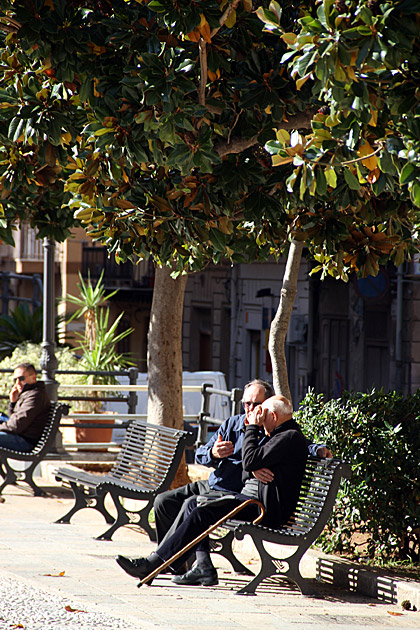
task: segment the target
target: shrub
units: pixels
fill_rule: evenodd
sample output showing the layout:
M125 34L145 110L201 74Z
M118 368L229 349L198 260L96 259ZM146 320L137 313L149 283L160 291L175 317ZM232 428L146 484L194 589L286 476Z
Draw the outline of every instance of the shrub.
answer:
M420 452L420 393L405 397L395 392L373 391L369 393L344 393L341 398L325 402L322 396L310 390L295 415L303 430L316 441L327 443L334 455L350 462L352 469L352 478L343 483L332 517L320 542L324 551L354 551L355 534L362 534L368 557L377 560L419 560L420 490L419 458Z

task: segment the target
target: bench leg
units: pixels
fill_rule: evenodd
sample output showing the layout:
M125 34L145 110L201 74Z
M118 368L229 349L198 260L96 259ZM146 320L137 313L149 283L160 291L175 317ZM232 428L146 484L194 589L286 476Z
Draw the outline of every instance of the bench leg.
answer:
M146 531L152 543L156 541L156 532L150 525L148 519L153 503L150 499L145 507L137 511L133 511L127 510L121 502L121 497L118 495L114 495L111 490L110 494L117 510L117 518L113 519L113 523L111 527L101 535L96 538L98 540L110 540L117 529L128 524L134 524Z
M259 573L249 582L242 588L236 592L236 594L251 595L255 594L255 591L259 584L265 579L274 575L278 572L278 567L274 564L273 559L266 551L261 541L253 539L255 545L259 554L261 562L261 567Z
M39 464L39 460L31 462L30 466L23 471L24 479L23 479L31 488L33 490L34 496L46 496L46 492L37 485L34 481L33 477L33 473L37 465Z
M226 534L218 538L210 538L210 551L221 555L229 561L234 572L238 574L253 576L253 572L243 564L239 560L234 554L232 547L232 543L234 539L234 531L228 530Z
M104 517L107 523L113 523L115 519L107 510L104 503L106 495L96 495L93 490L87 492L80 486L74 482L69 482L73 492L75 502L72 508L62 517L54 522L58 524L69 524L71 519L75 513L84 508L91 508L100 512Z
M0 496L6 486L11 485L16 485L18 479L15 471L11 467L6 459L1 462L0 468L0 476L3 477L3 482L0 486Z
M309 545L298 546L296 550L288 557L284 559L279 559L271 556L265 548L261 538L253 537L253 541L259 554L261 562L261 568L257 576L236 593L243 595L255 594L255 590L263 580L269 577L276 576L283 577L293 582L299 589L303 595L310 595L314 594L314 590L311 585L311 581L303 577L300 572L300 561L304 554L307 550Z

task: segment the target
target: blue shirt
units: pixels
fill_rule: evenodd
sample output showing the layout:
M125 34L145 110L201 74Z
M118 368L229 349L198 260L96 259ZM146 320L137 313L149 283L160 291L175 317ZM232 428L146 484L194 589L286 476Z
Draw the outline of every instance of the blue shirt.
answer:
M207 443L196 450L195 461L198 464L214 468L209 477L209 485L211 489L233 492L239 492L243 489L242 472L242 445L244 434L244 430L245 414L239 414L229 418L220 426L218 430ZM221 435L222 441L231 441L234 448L233 454L228 457L220 459L212 457L211 450L219 435ZM316 456L317 450L322 445L308 444L308 448L310 455Z

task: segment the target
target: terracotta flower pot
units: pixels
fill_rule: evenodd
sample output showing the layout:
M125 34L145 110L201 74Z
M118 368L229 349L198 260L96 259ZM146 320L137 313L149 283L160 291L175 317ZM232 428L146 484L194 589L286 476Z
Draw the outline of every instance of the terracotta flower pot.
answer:
M76 442L81 443L91 443L100 442L98 443L110 442L112 439L113 426L107 427L95 428L95 424L105 424L114 425L114 418L107 418L105 413L102 418L98 419L90 419L74 421L93 426L84 428L78 427L75 428ZM92 451L106 451L106 449L92 449Z

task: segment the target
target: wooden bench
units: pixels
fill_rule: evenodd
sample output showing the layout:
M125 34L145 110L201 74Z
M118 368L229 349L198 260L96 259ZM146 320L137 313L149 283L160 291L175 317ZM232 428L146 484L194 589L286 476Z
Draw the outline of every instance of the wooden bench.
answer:
M211 551L222 555L229 561L236 572L251 575L255 575L238 560L233 551L232 546L233 539L242 540L246 534L251 537L260 556L261 566L259 573L236 593L241 594L254 594L257 587L264 579L277 575L283 576L296 584L304 595L312 594L311 582L302 576L299 566L303 555L322 532L330 517L336 498L342 476L348 479L351 475L350 465L338 459L321 459L309 456L307 463L297 508L287 524L276 530L259 525L233 520L225 522L223 534L218 538L210 538ZM293 547L289 556L281 560L270 554L263 543L273 543Z
M84 508L92 508L100 512L111 527L96 539L101 540L111 540L113 534L120 527L127 524L133 524L146 531L152 541L156 541L156 531L149 525L148 517L156 495L168 489L177 471L185 447L193 442L193 433L148 423L143 420L136 419L132 421L127 429L126 435L111 471L104 475L97 475L72 468L59 468L55 473L56 479L70 485L74 495L75 502L71 510L56 522L61 523L69 523L74 514ZM128 510L120 499L132 499L148 503L138 510ZM105 506L105 498L109 494L117 510L117 518L113 517Z
M35 496L41 496L46 493L35 484L33 477L34 470L51 449L59 426L61 417L68 412L68 405L56 402L51 404L48 420L45 426L41 437L36 445L31 451L25 452L0 447L0 475L3 479L3 483L0 486L0 495L6 486L11 485L21 485L17 482L24 482L30 486ZM23 470L17 470L13 466L13 461L17 461L30 462L29 466Z

